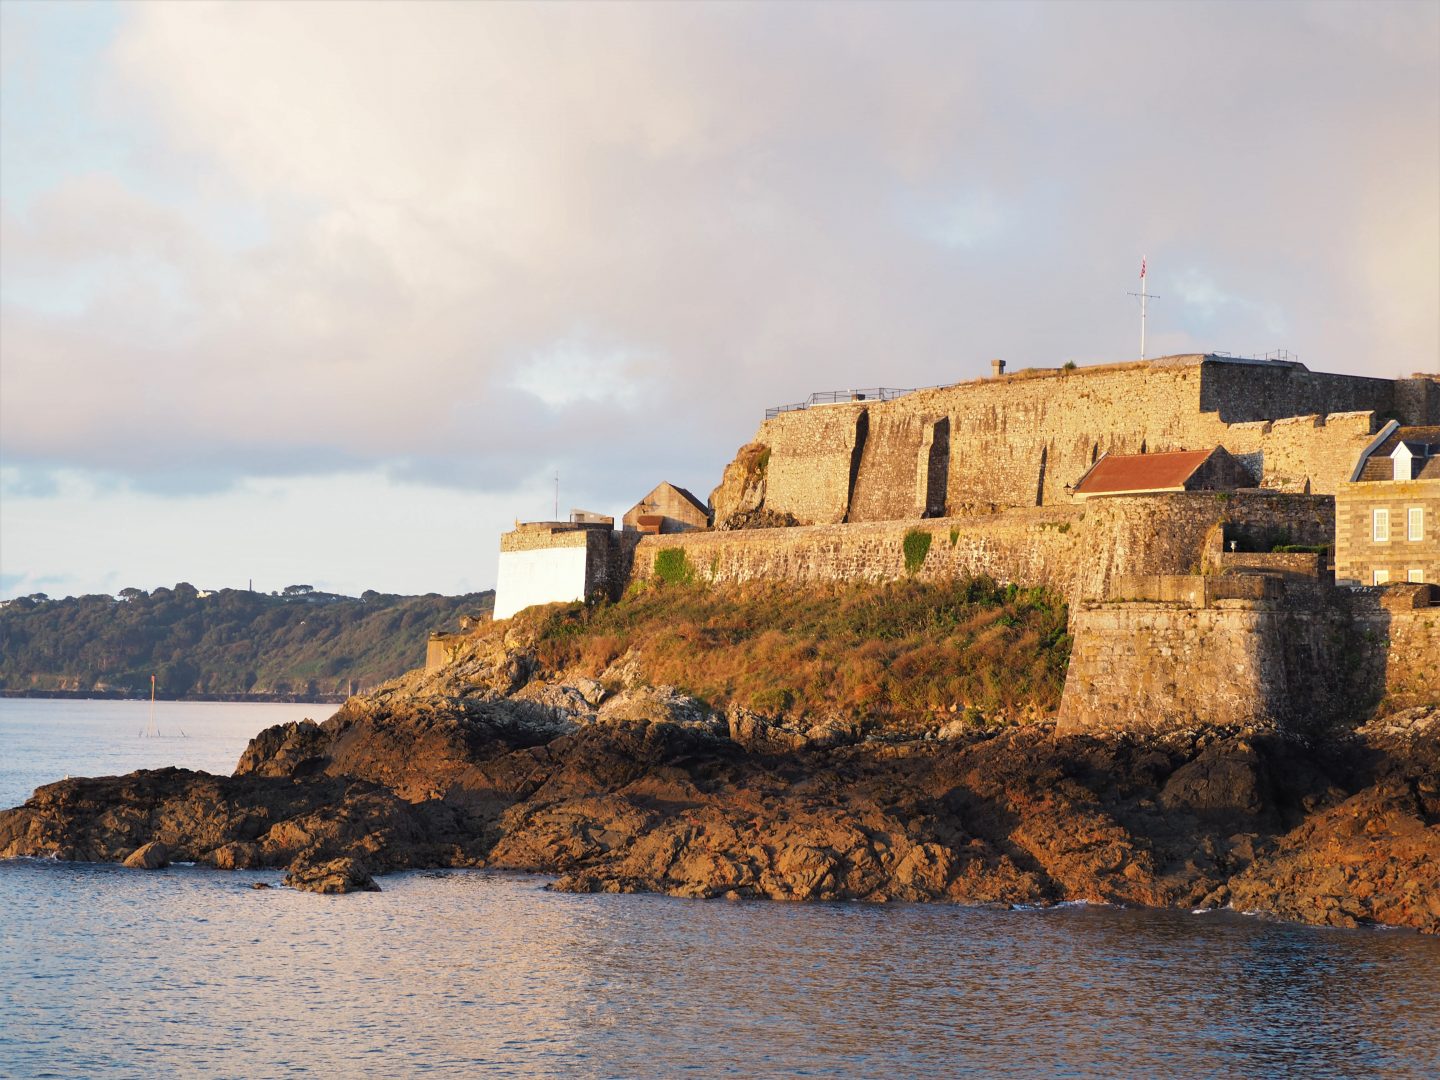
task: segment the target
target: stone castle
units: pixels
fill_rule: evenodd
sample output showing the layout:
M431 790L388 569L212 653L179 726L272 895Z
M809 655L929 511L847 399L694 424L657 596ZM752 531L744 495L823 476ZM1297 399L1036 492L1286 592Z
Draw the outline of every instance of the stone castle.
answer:
M1257 488L1333 495L1365 446L1388 418L1411 424L1435 423L1440 414L1440 380L1433 376L1388 380L1311 372L1299 363L1193 355L1097 367L1031 370L1005 375L998 361L996 376L879 401L859 400L776 411L761 427L754 442L769 451L763 484L747 484L746 454L732 464L714 498L717 525L758 505L810 525L966 515L1015 507L1065 505L1070 486L1105 452L1128 454L1223 446L1246 465Z
M753 441L741 448L710 497L711 526L652 536L586 520L526 524L502 537L496 618L531 604L618 594L631 582L669 573L723 584L762 579L814 582L987 574L1001 581L1053 588L1071 604L1074 647L1060 723L1073 730L1218 721L1298 725L1351 712L1378 698L1440 700L1440 599L1425 582L1403 591L1337 590L1322 550L1335 550L1337 494L1350 487L1360 462L1397 429L1423 431L1440 424L1440 375L1389 380L1312 372L1298 362L1249 360L1204 354L1111 365L1006 372L997 360L992 377L927 390L845 392L770 410ZM1100 461L1135 479L1126 489L1086 498L1081 486ZM1204 460L1213 480L1199 484L1159 479L1161 460ZM1195 684L1224 688L1203 703L1212 715L1196 715ZM1438 544L1439 519L1420 543Z

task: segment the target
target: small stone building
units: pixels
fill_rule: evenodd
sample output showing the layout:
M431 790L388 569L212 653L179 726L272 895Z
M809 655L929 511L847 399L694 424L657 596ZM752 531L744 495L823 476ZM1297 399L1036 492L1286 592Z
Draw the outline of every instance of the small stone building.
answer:
M1223 491L1256 486L1255 482L1243 465L1220 445L1206 450L1150 453L1127 455L1106 453L1099 458L1074 485L1073 497L1078 500L1104 495L1154 494L1187 491Z
M494 619L507 618L532 605L585 600L598 593L613 595L627 573L626 553L634 547L607 524L572 522L533 522L521 524L501 537L494 611Z
M1390 420L1360 455L1348 483L1340 484L1336 496L1336 580L1372 585L1400 582L1440 583L1440 426L1405 426Z
M667 482L662 482L638 503L623 515L622 524L624 530L646 533L676 533L708 528L710 521L708 506L689 491Z

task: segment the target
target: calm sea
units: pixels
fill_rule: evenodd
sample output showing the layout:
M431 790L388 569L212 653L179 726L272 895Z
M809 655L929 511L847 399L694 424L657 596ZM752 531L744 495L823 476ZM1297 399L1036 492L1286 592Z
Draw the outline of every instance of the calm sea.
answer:
M1222 913L1201 916L1080 906L1020 911L911 905L733 903L547 893L539 877L478 872L409 873L382 878L383 893L333 897L249 888L253 881L279 882L279 872L222 873L188 866L150 874L110 866L19 860L0 865L0 1076L405 1076L419 1074L611 1077L734 1076L1273 1077L1440 1076L1440 941L1397 931L1322 931ZM328 713L326 706L165 704L156 709L161 738L139 738L149 718L146 704L0 701L0 791L9 805L47 779L172 763L229 771L251 733L273 722Z

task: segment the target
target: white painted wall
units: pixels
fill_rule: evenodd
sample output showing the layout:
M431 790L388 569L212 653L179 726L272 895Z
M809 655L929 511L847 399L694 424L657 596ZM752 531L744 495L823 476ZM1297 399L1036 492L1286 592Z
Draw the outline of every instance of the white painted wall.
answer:
M496 619L508 618L520 610L533 605L585 599L586 593L586 547L578 546L500 552L499 558L494 615Z

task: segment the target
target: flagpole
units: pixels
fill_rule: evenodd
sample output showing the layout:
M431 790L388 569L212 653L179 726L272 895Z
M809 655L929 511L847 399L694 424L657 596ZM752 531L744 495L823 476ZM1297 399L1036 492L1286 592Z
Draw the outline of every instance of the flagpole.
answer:
M1140 354L1141 361L1146 360L1146 340L1147 302L1150 295L1146 288L1146 281L1148 269L1148 259L1143 255L1140 271L1140 287L1138 293L1131 293L1127 295L1138 296L1141 301Z
M1142 257L1142 268L1140 285L1141 299L1140 361L1146 360L1146 319L1147 315L1146 304L1148 296L1145 286L1145 263Z

